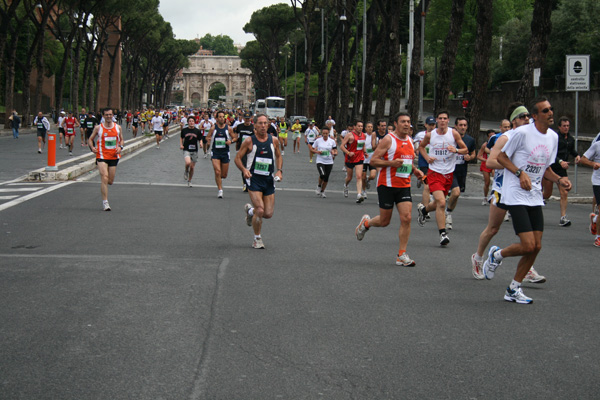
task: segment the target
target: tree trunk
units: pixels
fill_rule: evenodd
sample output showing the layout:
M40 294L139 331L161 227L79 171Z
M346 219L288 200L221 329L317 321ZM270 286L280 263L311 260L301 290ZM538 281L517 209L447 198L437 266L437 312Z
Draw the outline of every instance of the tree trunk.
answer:
M493 12L493 0L477 0L477 5L478 9L477 16L477 30L474 55L471 108L468 133L478 142L481 118L485 104L489 79L489 64L492 40Z
M550 36L552 28L551 19L552 8L554 5L555 1L545 0L535 0L531 25L531 36L523 77L521 78L520 85L517 92L517 100L527 105L532 98L531 94L533 85L533 70L544 66Z
M108 101L110 101L112 97L114 80L114 75L117 55L121 45L121 39L120 37L114 48L114 52L112 56L108 50L107 53L109 55L110 61L109 78L108 83ZM113 107L116 106L120 107L120 105L112 105Z
M390 34L389 47L390 85L390 103L389 116L391 118L400 111L402 86L402 61L399 50L400 44L399 30L400 27L399 12L393 12L393 10L398 10L403 8L404 4L404 0L395 0L390 2L390 23L389 36ZM428 6L429 1L427 0L426 7L426 11Z
M447 106L451 82L453 76L458 48L458 44L461 36L464 16L465 4L466 0L452 0L452 6L449 30L444 43L444 51L442 56L436 89L436 101L434 105L434 114L438 111L445 109Z
M42 89L44 74L43 56L44 52L44 28L39 28L42 29L42 34L38 43L37 49L36 64L37 75L36 82L36 87L34 99L35 99L35 113L42 111Z
M9 45L7 50L8 56L5 62L5 104L5 129L10 129L10 122L9 118L12 114L14 97L15 69L16 52L20 33L20 26L17 26L15 30L11 36Z
M79 110L79 91L80 71L80 67L81 47L82 43L81 36L81 31L79 31L75 49L75 54L73 60L73 86L72 90L73 108L74 113L78 114Z
M100 35L100 41L97 46L98 52L97 50L96 57L98 58L96 74L94 79L96 88L95 92L94 101L94 108L100 112L100 107L104 107L109 105L99 105L99 97L102 83L101 80L101 73L104 60L104 54L106 50L107 38L107 32L103 29Z
M414 45L411 56L412 60L409 75L410 85L407 106L407 112L410 114L413 125L418 121L419 115L420 93L420 60L422 48L421 47L421 27L422 23L421 18L421 11L420 7L415 7L414 16L414 24L413 28ZM431 1L427 0L426 9L427 11Z

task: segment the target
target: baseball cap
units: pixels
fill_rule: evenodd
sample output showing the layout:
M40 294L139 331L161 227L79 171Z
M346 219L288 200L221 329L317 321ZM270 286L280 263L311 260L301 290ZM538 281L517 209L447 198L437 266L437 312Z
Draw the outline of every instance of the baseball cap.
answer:
M434 118L435 117L430 116L426 118L425 123L426 124L435 124L436 122Z
M243 117L246 118L250 118L252 117L252 113L248 111L246 111L245 113L244 111Z

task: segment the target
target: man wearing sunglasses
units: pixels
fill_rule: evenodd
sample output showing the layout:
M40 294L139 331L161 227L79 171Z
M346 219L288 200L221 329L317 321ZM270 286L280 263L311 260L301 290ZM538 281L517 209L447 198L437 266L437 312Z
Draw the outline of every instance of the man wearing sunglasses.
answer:
M498 157L498 161L505 169L502 190L502 200L511 214L514 229L520 241L502 249L493 245L488 252L488 258L482 267L486 279L492 279L503 258L521 256L513 279L503 296L506 301L515 302L519 304L529 304L534 301L523 294L521 284L534 262L540 250L544 224L543 211L542 178L544 177L570 191L571 184L567 177L560 177L549 168L556 156L558 145L558 135L550 127L554 122L553 109L547 99L542 97L535 100L530 108L534 123L517 128L504 147Z

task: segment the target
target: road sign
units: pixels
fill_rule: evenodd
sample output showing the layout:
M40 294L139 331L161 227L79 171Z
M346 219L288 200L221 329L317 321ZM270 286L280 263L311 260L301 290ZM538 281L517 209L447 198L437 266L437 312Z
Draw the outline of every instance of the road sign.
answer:
M566 72L565 76L566 80L566 91L590 91L590 55L566 55Z
M539 87L540 78L541 72L541 68L535 68L533 72L533 86L535 87Z

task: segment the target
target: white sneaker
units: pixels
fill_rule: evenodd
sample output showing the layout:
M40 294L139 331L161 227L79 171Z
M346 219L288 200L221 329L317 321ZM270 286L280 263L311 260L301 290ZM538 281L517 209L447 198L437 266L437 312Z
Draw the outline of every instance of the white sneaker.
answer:
M184 170L184 180L188 181L189 179L189 172L188 170Z
M319 196L321 195L321 188L319 187L317 187L315 191L316 195Z
M415 261L411 259L407 253L406 252L401 256L397 256L396 261L396 265L401 266L408 267L412 267L416 265Z
M445 228L448 230L452 230L452 216L450 213L446 213L445 218Z
M365 225L366 220L370 220L370 216L368 214L364 214L366 215L363 215L358 225L355 229L355 234L358 240L361 241L364 237L365 234L368 229Z
M249 212L252 207L253 206L249 203L246 203L244 207L245 213L246 214L245 219L246 223L248 226L252 226L252 222L253 216L250 215Z
M265 249L265 247L263 243L262 238L258 237L260 238L255 238L253 242L252 247L256 249Z
M282 157L285 153L285 151L282 151L281 153Z
M106 211L111 211L111 208L108 202L109 201L103 201L103 210Z
M482 206L487 206L489 204L485 197L484 196L484 200L483 198L481 205L482 203Z
M418 221L419 226L424 226L424 225L426 221L425 210L425 206L421 203L419 203L417 207L418 214L418 218L417 223Z
M216 197L220 198L223 198L223 190L219 190L218 192L218 196Z
M486 279L490 280L494 278L495 271L502 263L502 261L498 261L494 256L494 253L499 250L502 250L497 246L492 246L488 252L488 257L483 265L482 271Z
M542 283L546 282L546 278L543 276L538 274L534 267L532 266L528 272L523 280L524 283Z
M503 221L506 222L508 222L510 219L510 212L507 211L505 214Z
M348 187L346 186L344 186L344 197L348 197L349 191Z
M356 203L360 204L361 203L364 201L364 196L363 198L362 194L357 194L357 196Z
M326 192L321 192L321 198L326 198L327 197L325 193Z
M444 246L448 244L449 244L450 240L447 234L448 233L442 232L440 235L440 245Z
M510 289L510 287L508 287L505 293L504 298L506 301L515 302L519 304L530 304L534 301L532 299L524 295L524 294L521 287L520 287L515 290Z
M476 254L477 253L473 254L471 258L472 264L472 273L475 279L480 280L486 279L482 271L482 262L476 260Z

